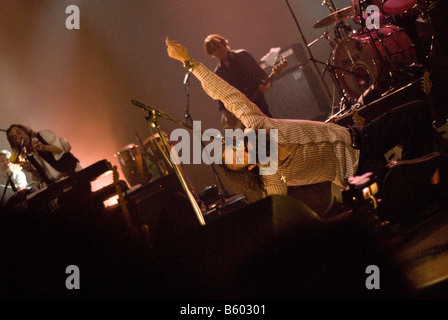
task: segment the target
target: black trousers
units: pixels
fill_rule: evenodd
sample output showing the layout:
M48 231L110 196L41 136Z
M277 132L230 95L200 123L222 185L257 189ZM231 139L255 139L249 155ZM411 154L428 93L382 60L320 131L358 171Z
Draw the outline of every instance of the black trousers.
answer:
M380 175L384 170L387 162L384 156L386 152L398 145L402 146L402 160L408 160L418 158L434 151L434 139L431 114L429 106L423 101L418 100L404 104L391 110L370 122L362 128L358 128L358 132L360 144L360 159L356 175L361 175L367 172L373 172Z
M253 101L260 109L265 115L271 118L273 118L273 116L270 111L269 106L265 98L264 94L259 94Z

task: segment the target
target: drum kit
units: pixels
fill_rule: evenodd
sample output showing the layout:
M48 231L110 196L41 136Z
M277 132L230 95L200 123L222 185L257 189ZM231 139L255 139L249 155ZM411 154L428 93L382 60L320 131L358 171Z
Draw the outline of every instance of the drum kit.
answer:
M392 91L410 82L420 76L423 61L419 61L415 45L404 28L394 24L395 17L410 14L417 14L422 17L426 16L419 0L351 0L351 5L337 11L331 1L324 0L322 5L327 5L331 12L328 16L316 22L312 28L316 29L332 27L336 38L332 41L327 32L325 32L332 48L331 52L333 64L323 63L330 72L341 97L340 111L347 110L347 105L359 104L363 97L375 87L375 91L384 94ZM367 27L366 21L377 21L373 26ZM366 12L372 8L379 8L375 11ZM377 20L372 20L374 16ZM353 22L350 26L349 22Z

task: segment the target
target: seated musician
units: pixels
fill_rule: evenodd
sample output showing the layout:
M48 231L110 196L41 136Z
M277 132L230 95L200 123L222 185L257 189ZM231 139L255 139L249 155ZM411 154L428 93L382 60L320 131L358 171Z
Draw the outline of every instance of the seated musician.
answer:
M68 141L49 130L35 131L29 128L19 124L12 124L7 130L7 139L13 151L17 154L22 156L27 160L22 166L25 171L31 173L33 182L37 190L70 175L78 171L82 170L78 159L70 152L71 146Z
M27 187L27 179L25 173L21 170L20 166L14 166L10 161L11 153L7 150L0 150L0 188L1 206L4 206L14 193L19 191Z

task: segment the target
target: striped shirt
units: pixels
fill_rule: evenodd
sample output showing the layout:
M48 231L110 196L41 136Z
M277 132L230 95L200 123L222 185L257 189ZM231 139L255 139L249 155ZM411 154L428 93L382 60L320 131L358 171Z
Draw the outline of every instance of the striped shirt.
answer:
M197 77L206 93L213 99L222 101L227 109L234 114L246 127L254 129L278 129L278 144L285 146L293 146L293 150L286 159L278 163L278 169L275 174L262 176L268 195L277 194L287 195L287 186L298 186L330 181L343 186L348 178L355 175L359 159L359 150L352 148L350 132L345 127L332 123L295 119L275 119L266 117L255 104L250 101L246 96L230 85L203 65L199 63L193 68L192 73Z

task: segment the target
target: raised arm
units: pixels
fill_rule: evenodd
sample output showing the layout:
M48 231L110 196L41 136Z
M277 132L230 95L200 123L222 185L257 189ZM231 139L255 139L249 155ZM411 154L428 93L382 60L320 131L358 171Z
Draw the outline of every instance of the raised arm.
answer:
M167 36L166 41L168 55L172 58L181 62L193 73L200 82L205 92L213 99L222 101L227 109L237 117L246 126L254 129L263 128L265 127L265 122L267 118L254 103L251 102L245 95L200 63L196 62L191 56L186 47L176 41L169 40Z

